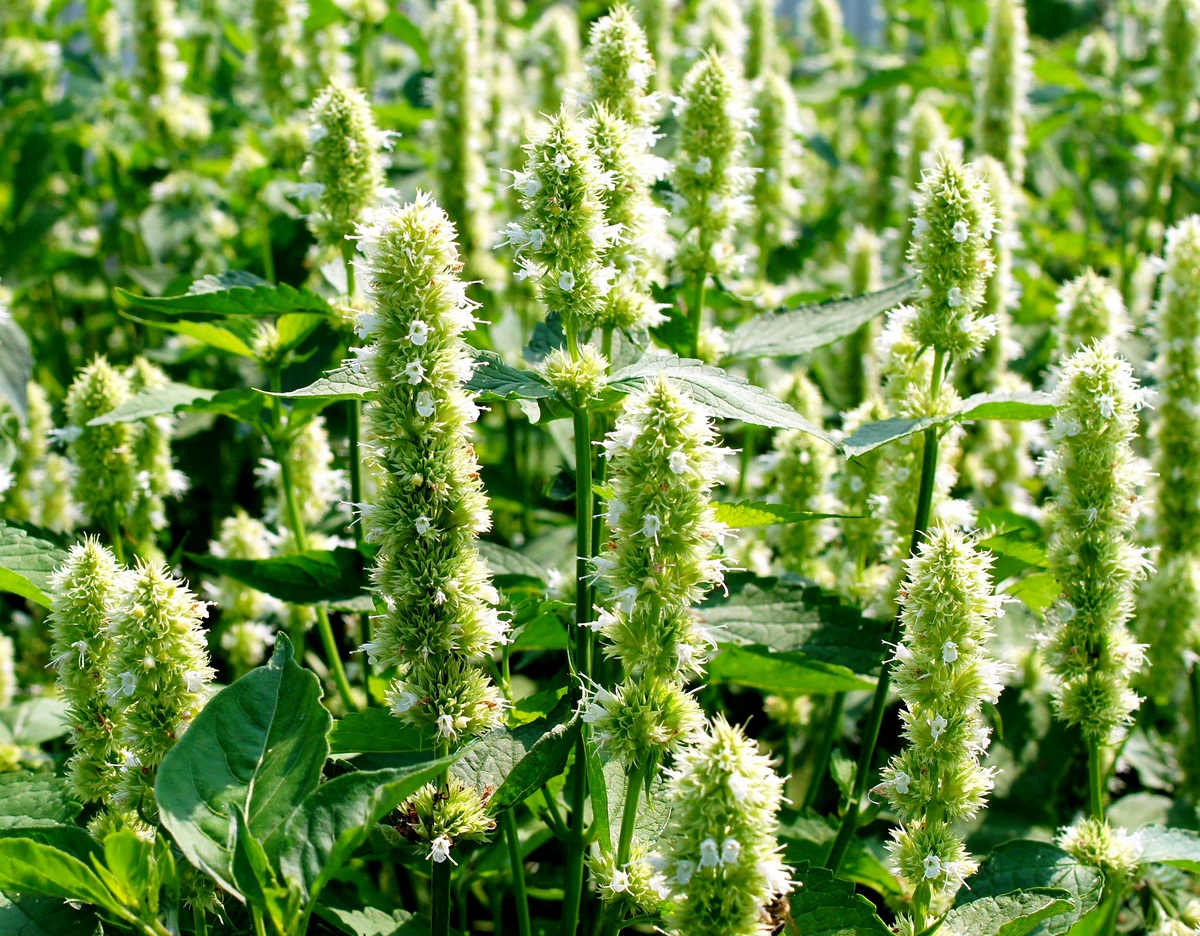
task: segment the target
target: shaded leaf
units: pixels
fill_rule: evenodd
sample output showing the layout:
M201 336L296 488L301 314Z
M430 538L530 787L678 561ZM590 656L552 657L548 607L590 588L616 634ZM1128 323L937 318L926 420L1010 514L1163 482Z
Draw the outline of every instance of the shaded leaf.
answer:
M398 718L387 709L371 708L363 712L350 713L335 721L330 736L330 753L335 754L406 754L426 751L432 753L434 749L433 742L425 738L420 730Z
M0 936L62 936L67 933L77 936L99 936L101 929L95 913L90 907L75 907L58 898L18 895L11 899L0 893Z
M644 784L640 794L632 839L645 845L651 850L665 829L670 817L670 805L665 778L656 772L647 791ZM625 798L629 778L623 762L613 759L605 763L603 771L607 793L608 825L613 836L606 851L615 851L622 823Z
M52 534L29 527L0 521L0 590L15 594L48 608L52 605L49 595L51 573L66 561L67 552L55 542Z
M486 399L528 399L541 400L554 397L556 392L546 379L534 371L518 369L504 362L502 358L493 352L479 350L475 352L476 365L466 388Z
M823 868L802 866L796 869L794 876L797 886L790 896L790 912L798 931L806 936L889 936L890 931L877 915L875 908L866 897L856 894L852 883L834 878L831 872Z
M70 823L81 811L82 807L71 795L66 780L51 774L24 772L0 774L0 828L14 828L51 823Z
M169 381L165 386L147 388L110 411L89 421L88 426L99 426L127 422L133 422L152 417L190 410L198 402L208 401L217 395L216 391Z
M779 653L759 645L740 646L727 644L708 666L709 681L713 684L730 683L758 689L763 692L793 696L844 692L873 688L873 681L857 675L846 667L820 661L799 653Z
M1140 829L1135 834L1135 839L1141 854L1141 861L1146 864L1161 864L1179 868L1194 873L1200 873L1200 834L1190 830L1155 825Z
M284 601L299 604L344 603L366 596L366 576L363 556L357 549L338 547L331 550L311 550L256 560L223 558L205 554L184 554L193 562L211 571L228 577Z
M316 915L349 936L429 936L430 928L428 921L403 910L395 910L390 913L374 907L366 907L351 909L317 904Z
M298 389L278 394L268 394L290 399L317 399L329 402L344 400L367 400L374 394L374 385L371 376L359 367L344 365L327 372L311 384Z
M811 811L798 812L785 808L779 814L778 840L783 847L785 861L794 868L806 863L821 868L827 859L838 833L839 823L836 817L823 816ZM839 870L840 876L873 889L881 894L896 895L901 894L901 886L884 863L865 848L862 840L856 839L851 842Z
M1067 891L1059 889L1042 889L1030 891L1019 891L994 897L985 897L952 909L943 920L940 931L958 936L1026 936L1037 928L1043 921L1071 912L1074 906L1072 895Z
M42 696L18 703L0 711L0 743L8 743L25 747L38 747L48 741L63 737L70 729L66 701L60 697Z
M27 387L33 375L33 358L29 340L24 331L5 309L0 316L0 400L7 402L23 425L26 421L28 405Z

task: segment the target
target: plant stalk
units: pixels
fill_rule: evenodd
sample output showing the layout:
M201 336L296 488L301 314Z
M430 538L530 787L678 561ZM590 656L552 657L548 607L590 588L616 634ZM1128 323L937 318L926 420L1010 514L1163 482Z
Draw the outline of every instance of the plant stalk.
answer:
M707 273L701 273L698 277L694 289L694 297L690 313L692 329L690 353L691 358L698 358L704 310L706 301L707 283Z
M1102 822L1105 816L1104 797L1104 785L1103 750L1099 740L1089 738L1087 742L1088 748L1089 800L1089 814L1091 818Z
M507 842L513 877L513 887L517 913L519 936L531 936L531 925L525 877L524 863L521 856L519 836L513 808L508 808L501 814L501 822Z
M807 810L813 808L822 786L840 724L846 693L836 693L831 700L830 709L827 715L808 785L806 790L802 808Z
M260 242L261 255L264 271L264 278L271 283L276 283L276 277L269 221L265 207L260 203L257 207L257 223Z
M432 862L431 877L431 936L450 936L450 915L452 903L451 884L452 862L448 859L440 862ZM434 782L436 787L443 790L448 787L449 768L441 772ZM437 746L437 755L440 759L449 755L449 742L440 742Z

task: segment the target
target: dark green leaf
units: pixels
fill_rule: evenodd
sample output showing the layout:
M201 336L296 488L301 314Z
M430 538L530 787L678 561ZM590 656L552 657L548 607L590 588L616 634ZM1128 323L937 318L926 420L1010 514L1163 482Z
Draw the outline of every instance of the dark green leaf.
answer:
M235 810L245 814L250 829L271 856L283 847L280 834L286 822L318 784L329 749L327 738L332 718L320 702L321 690L318 678L295 663L290 642L280 633L272 660L233 683L211 699L163 762L155 788L162 822L189 861L214 877L221 886L234 893L229 852L231 813Z
M1026 936L1037 928L1043 921L1069 913L1074 909L1073 897L1068 891L1057 889L1042 889L1033 891L1019 891L994 897L985 897L960 906L950 911L942 921L941 932L958 936Z
M29 340L24 331L6 310L0 310L0 386L0 399L8 403L23 425L26 420L28 404L27 387L33 375L33 359Z
M114 409L90 421L88 426L96 426L135 421L192 409L196 403L210 401L217 391L171 382L163 386L147 388Z
M330 748L332 754L407 754L425 751L432 754L435 745L424 737L420 730L399 719L388 710L379 708L371 708L363 712L350 713L334 722L330 738Z
M656 773L652 778L649 792L643 787L640 793L634 827L633 838L651 850L662 834L670 818L670 805L665 778ZM624 805L629 778L623 763L613 758L603 766L607 792L608 824L614 836L607 851L615 850L623 819Z
M389 913L373 907L350 909L317 904L316 915L350 936L429 936L430 928L428 921L403 910L396 910Z
M218 276L209 276L195 282L187 294L167 297L140 296L119 288L115 292L125 304L134 308L146 309L181 320L203 321L238 316L266 317L295 312L303 312L332 316L332 309L326 300L308 288L297 289L286 284L274 285L241 271L232 271Z
M730 683L758 689L763 692L793 696L815 694L824 694L869 689L874 685L873 681L861 677L845 667L823 662L799 653L779 653L758 645L743 646L725 645L719 654L710 663L708 669L710 684Z
M58 898L18 895L11 899L0 893L0 936L63 936L68 933L74 936L100 936L101 928L94 911L89 907L75 907Z
M11 592L43 606L49 608L52 601L46 591L50 588L50 575L67 560L67 552L53 541L52 534L0 521L0 591Z
M910 298L916 291L916 278L910 278L879 291L849 298L842 298L785 311L763 313L737 327L730 337L729 359L735 360L799 356L828 345L852 334L866 323Z
M280 397L291 399L317 399L331 403L340 400L367 400L374 394L374 385L371 376L360 368L347 364L328 372L308 386L279 394Z
M794 868L806 863L816 867L824 866L838 833L839 823L835 817L820 815L814 812L795 812L786 808L780 812L777 837L784 850L784 859ZM849 846L839 872L842 877L886 895L900 895L901 886L886 865L866 848L861 839L856 839Z
M51 774L21 772L0 775L0 828L17 828L28 825L44 825L48 823L70 823L81 811L81 806L70 794L66 780Z
M514 550L488 541L479 541L479 552L496 576L506 576L526 578L543 584L548 578L548 572L536 562Z
M798 885L790 897L790 912L798 931L806 936L889 936L890 931L879 918L872 903L864 897L855 893L853 884L847 881L834 879L831 872L823 868L797 867L794 877Z
M1200 873L1200 834L1190 830L1160 826L1150 826L1137 831L1136 840L1141 852L1141 861L1146 864L1161 864L1179 868L1194 873Z
M215 573L226 576L286 602L302 604L339 603L350 602L365 596L366 580L363 557L358 550L346 547L337 547L332 550L312 550L257 560L231 559L204 554L185 553L191 561Z
M556 391L541 375L533 371L518 369L504 362L500 356L492 352L479 350L475 352L476 365L467 384L467 389L486 399L525 399L542 400L555 396Z

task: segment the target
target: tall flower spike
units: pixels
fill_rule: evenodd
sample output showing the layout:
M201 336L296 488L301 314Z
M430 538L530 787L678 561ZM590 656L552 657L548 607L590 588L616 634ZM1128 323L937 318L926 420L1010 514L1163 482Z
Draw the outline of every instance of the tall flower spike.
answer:
M112 646L108 669L107 700L118 709L121 725L119 744L120 782L115 802L138 814L151 816L155 813L154 785L159 765L206 701L213 674L206 651L206 634L201 624L208 608L161 564L142 565L130 574L128 589L116 608L111 628Z
M789 81L775 71L768 71L754 85L754 104L758 118L752 133L752 164L755 170L752 192L754 207L753 239L758 252L760 271L764 273L772 251L795 240L803 197L797 185L802 151L798 136L801 124L794 91Z
M1050 483L1053 494L1048 565L1062 589L1060 599L1046 614L1051 628L1046 647L1047 662L1061 683L1056 696L1057 713L1066 723L1079 726L1088 740L1106 745L1127 726L1140 701L1128 684L1143 664L1143 648L1134 642L1126 627L1133 611L1133 589L1148 569L1144 553L1132 543L1138 509L1138 490L1143 474L1131 444L1137 430L1137 413L1147 397L1129 367L1107 343L1095 342L1066 360L1054 394L1057 411L1052 427L1054 450L1050 460Z
M918 96L911 109L907 122L904 147L905 157L902 177L898 181L900 188L899 213L902 219L899 243L902 253L906 255L911 245L915 218L914 202L926 170L932 168L937 156L950 139L946 123L930 94L926 93Z
M286 453L290 473L291 487L299 521L306 528L312 527L324 519L334 506L343 500L346 486L345 471L333 468L334 456L323 416L317 416L305 423L294 438ZM255 472L261 484L269 489L267 519L281 528L289 525L287 493L283 488L283 475L279 463L269 459L262 459Z
M776 6L773 0L750 0L747 12L748 38L744 73L747 80L752 81L779 70L785 59L785 54L780 47L776 18Z
M378 130L368 101L362 91L355 87L335 82L330 84L317 95L310 109L308 139L311 149L302 169L303 180L315 196L314 210L308 217L309 226L323 245L340 251L346 238L354 233L355 226L384 194L385 176L379 149L383 138Z
M731 70L741 74L748 40L748 33L740 0L701 0L696 4L693 20L687 30L693 52L708 52L721 56Z
M990 246L995 227L995 212L986 188L975 172L950 153L942 153L932 171L923 179L916 201L915 237L908 257L917 274L919 285L916 317L912 324L913 334L919 344L956 359L973 355L996 328L992 320L978 315L993 262Z
M658 96L653 90L656 62L649 49L646 33L638 23L633 11L623 3L619 3L592 25L585 63L592 100L623 120L636 132L647 133L655 120L659 107Z
M132 0L131 19L134 68L134 88L143 108L143 117L156 134L163 131L172 139L181 142L201 142L210 135L211 125L204 102L185 94L181 88L187 75L187 66L178 56L178 41L182 28L174 0Z
M882 239L864 226L858 225L851 233L846 245L850 295L860 295L881 289L883 285ZM879 329L873 319L859 328L847 343L845 366L848 373L852 398L864 402L879 392L879 374L873 346Z
M293 0L253 0L252 11L256 47L253 66L259 93L269 112L274 118L286 118L291 116L300 78L304 68L303 55L300 47L302 26L307 13L307 6Z
M564 104L573 104L572 95L579 90L583 75L578 18L573 8L560 4L552 4L545 11L534 26L530 36L531 52L539 73L539 112L546 114L557 112Z
M601 325L601 315L617 269L608 264L607 251L619 233L606 222L605 192L613 177L602 170L588 139L588 126L565 108L539 129L525 148L527 155L525 170L514 173L514 185L523 193L524 224L509 226L508 239L516 248L521 266L518 276L535 280L547 310L559 316L569 336Z
M72 753L66 768L72 794L85 804L106 800L116 791L120 720L107 694L107 677L112 648L111 625L115 608L122 599L126 583L112 553L91 536L72 546L65 564L55 572L51 582L52 609L48 622L53 641L51 663L57 672L56 685L68 707Z
M663 863L668 888L676 899L668 914L668 932L675 936L710 933L726 936L760 936L765 906L792 889L791 870L781 862L776 832L783 782L752 740L719 716L696 745L681 752L669 783L670 820L664 835Z
M722 57L710 50L686 74L675 109L679 125L679 147L671 180L679 203L678 212L688 233L679 251L679 266L690 279L727 272L734 264L733 226L746 212L745 192L752 174L743 164L745 146L748 140L751 113L746 104L743 83Z
M989 18L983 47L979 51L974 65L976 89L975 144L979 152L1000 160L1015 186L1023 184L1026 161L1025 150L1028 143L1025 130L1025 115L1031 76L1032 59L1028 51L1028 32L1024 0L989 0Z
M243 673L260 664L266 656L267 649L275 640L274 630L266 623L267 619L281 617L284 609L277 600L235 580L222 576L208 588L219 610L222 625L221 644L235 673ZM210 544L210 554L222 558L260 560L269 558L273 553L273 536L262 522L249 516L240 506L233 515L222 520L219 539Z
M953 887L974 872L976 865L952 827L956 822L976 815L992 786L993 772L980 764L989 744L989 731L981 716L982 704L996 702L1002 689L1002 668L984 648L992 633L992 621L999 615L1002 599L994 596L989 574L990 560L959 532L941 527L935 528L908 562L901 603L902 642L896 647L893 682L906 707L902 714L905 748L886 766L878 792L884 794L903 822L888 846L899 873L914 888L925 882L938 891Z
M156 533L166 525L165 502L167 497L178 497L187 490L187 476L175 469L170 445L173 420L169 415L147 418L136 425L134 441L136 494L127 523L128 531L135 541L152 550ZM144 390L163 387L169 382L165 372L140 355L127 370L131 392L137 394Z
M844 17L840 0L811 0L809 17L809 31L815 51L819 54L829 56L836 60L844 58L846 54Z
M397 666L401 673L389 693L392 710L412 723L436 729L440 741L453 742L482 733L500 722L503 699L479 665L505 637L505 628L494 607L498 597L478 551L477 536L491 526L470 436L479 411L464 385L471 372L471 356L462 334L474 326L472 302L466 297L454 229L444 211L423 194L413 203L387 210L361 231L360 246L367 258L373 304L360 319L360 333L369 341L369 371L378 394L370 415L375 460L383 472L375 501L363 510L369 538L381 546L374 580L388 609L376 618L373 641L364 650L383 667Z
M650 56L660 65L655 74L654 89L660 93L667 94L671 89L671 71L670 64L675 58L675 49L674 30L676 22L677 0L633 0L639 21L646 32L647 43Z
M68 392L65 405L67 420L70 428L68 453L76 468L74 496L93 525L114 534L125 519L126 506L133 501L135 489L135 428L127 422L94 427L87 425L91 420L109 412L130 398L129 380L102 357L97 357L77 375Z
M1162 84L1162 97L1167 106L1170 117L1175 127L1182 127L1190 122L1195 112L1195 101L1197 94L1197 60L1200 55L1200 3L1195 0L1164 0L1161 7L1159 62L1159 80Z
M726 532L716 520L710 494L722 471L722 453L706 415L671 382L661 375L643 390L627 398L625 410L605 442L610 459L613 494L607 505L611 547L595 562L599 578L617 606L602 613L597 625L607 640L605 655L621 660L626 680L614 693L598 691L583 715L618 756L632 764L656 763L690 737L701 725L700 709L682 687L686 678L700 671L712 641L696 623L692 609L712 586L724 580L722 562L715 554Z
M1118 287L1089 268L1085 273L1062 285L1058 292L1058 319L1055 330L1058 335L1058 352L1061 357L1069 356L1099 339L1118 338L1128 330L1129 326L1125 305Z
M487 187L487 169L484 156L489 146L483 121L486 114L488 89L485 84L479 20L475 5L469 0L447 0L436 5L431 31L433 69L434 127L437 154L435 166L438 199L457 229L460 249L470 276L481 276L492 271L492 259L487 252L491 245L492 206Z
M16 458L12 468L13 476L12 485L3 495L6 516L19 521L41 523L41 488L43 484L46 460L49 453L49 434L53 426L50 404L45 390L37 382L31 381L27 383L27 409L25 423L18 431Z

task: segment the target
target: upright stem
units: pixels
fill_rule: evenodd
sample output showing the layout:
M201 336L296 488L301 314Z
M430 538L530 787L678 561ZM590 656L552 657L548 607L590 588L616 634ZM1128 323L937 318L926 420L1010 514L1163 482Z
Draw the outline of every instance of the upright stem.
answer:
M448 857L445 861L432 863L431 876L431 936L449 936L450 931L451 891L451 880L452 864ZM447 787L449 772L446 768L434 782L436 787L443 790ZM437 754L439 758L449 756L449 742L440 742L437 746Z
M854 786L848 807L825 866L836 875L857 830L862 801L869 787L871 768L890 688L891 669L886 660L881 668L856 769ZM936 427L925 430L919 494L912 538L910 544L910 555L915 554L928 528L931 514L937 467L939 437ZM939 351L935 355L930 384L930 400L934 399L940 390L945 366L945 354ZM896 642L899 630L899 615L893 618L887 642Z
M265 207L259 202L256 212L261 254L264 271L264 278L271 283L275 282L276 278L269 221Z
M1103 749L1098 739L1088 738L1089 804L1089 817L1101 822L1105 816L1105 811L1103 793L1104 780L1103 757Z
M814 806L821 789L841 720L845 697L845 693L838 693L833 696L820 741L820 745L813 763L813 769L803 803L803 809L809 809Z
M692 307L690 313L692 329L690 354L691 358L698 358L704 308L706 300L707 282L707 274L702 272L697 278L694 288Z
M625 797L615 866L619 869L624 867L630 859L632 840L636 825L638 807L644 779L644 769L637 765L632 765L627 772Z
M1200 666L1194 663L1189 671L1189 691L1191 707L1191 732L1192 762L1191 777L1194 794L1200 787Z
M266 936L264 922L261 912L256 908L252 906L251 912L255 936Z
M508 808L501 814L501 822L507 842L510 864L512 869L514 896L516 904L519 936L531 936L531 925L523 861L521 856L519 836L513 808Z

